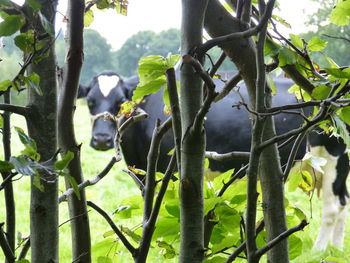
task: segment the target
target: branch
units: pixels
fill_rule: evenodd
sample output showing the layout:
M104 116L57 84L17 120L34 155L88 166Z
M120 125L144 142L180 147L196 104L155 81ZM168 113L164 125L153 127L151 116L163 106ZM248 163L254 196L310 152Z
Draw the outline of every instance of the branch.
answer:
M115 157L113 157L107 165L95 178L83 181L83 182L78 185L78 190L80 191L85 188L96 184L107 175L117 161ZM59 198L59 203L60 203L67 200L69 196L75 193L73 188L68 188Z
M0 245L4 253L6 259L10 262L15 262L16 258L14 255L13 251L12 251L4 233L3 228L4 223L0 223Z
M235 76L234 76L227 82L222 90L217 95L214 100L214 102L217 102L224 98L238 83L242 80L242 77L239 71Z
M306 130L299 134L294 143L290 153L289 156L285 170L283 172L284 181L285 183L287 179L290 171L294 163L297 152L298 151L301 144L304 139L305 136L308 131L309 130Z
M22 249L19 255L18 259L19 261L23 259L25 259L26 256L29 250L31 244L30 243L30 237L28 237L27 240L22 248Z
M205 83L207 87L207 94L202 105L197 114L194 120L194 122L192 128L193 129L198 131L203 125L204 120L205 116L209 110L211 104L215 98L217 94L215 91L215 85L212 79L209 74L205 71L199 61L193 58L192 56L188 55L184 55L183 58L183 63L186 64L190 64L194 69L200 76Z
M111 227L116 234L124 245L132 255L133 257L135 254L136 250L126 238L123 234L114 223L113 221L105 211L91 201L87 201L87 205L91 207L104 217L107 222Z
M309 224L305 221L307 220L303 220L300 224L294 227L293 227L282 233L278 236L269 242L263 247L257 250L256 252L256 256L259 258L276 245L283 240L291 235L296 232L305 229L303 228Z
M205 158L206 158L218 161L223 161L232 160L243 159L249 161L250 152L240 152L234 151L222 154L220 154L216 152L210 151L206 151L205 154Z
M28 116L30 108L28 107L19 106L10 104L2 103L0 103L0 110L11 112L16 114L21 115L25 117Z
M11 179L19 173L17 172L13 173L9 173L11 174L9 175L4 179L0 185L0 191L4 189L7 183L11 182Z
M176 164L176 154L173 154L169 163L167 169L163 178L162 183L155 201L154 206L149 217L148 221L143 223L143 230L140 245L137 252L137 257L139 259L134 262L145 262L147 257L148 252L151 244L152 238L154 231L157 218L158 217L163 198L167 189L170 180L174 172Z
M225 263L229 263L234 261L239 255L242 252L246 249L246 241L244 241L227 259ZM265 226L264 221L261 221L258 225L256 229L256 236L263 230Z
M174 142L176 153L177 159L177 163L178 171L180 171L181 167L181 140L182 134L181 115L179 103L179 98L177 90L175 72L173 68L166 71L167 83L168 90L172 116L172 123L174 138Z
M275 1L269 1L265 12L260 21L258 25L254 27L242 32L238 32L219 37L209 40L199 47L197 51L198 57L202 57L200 56L205 53L213 47L219 45L232 41L237 39L248 38L260 32L262 28L266 25L271 16L273 8L274 2Z
M143 220L145 224L148 221L153 208L153 203L155 187L156 184L155 179L155 175L157 168L157 164L159 156L160 148L160 144L163 138L166 133L171 127L171 118L168 118L161 126L159 118L157 121L156 126L153 132L151 143L149 151L147 158L147 167L146 180L144 190L144 218Z
M210 76L213 77L226 58L227 57L225 53L225 52L222 51L222 52L220 56L217 61L213 64L211 69L209 73Z
M116 153L116 157L117 161L120 161L122 157L120 149L120 146L122 141L122 137L128 127L137 122L145 119L148 118L148 114L142 109L138 107L135 111L136 115L129 118L124 122L121 125L121 123L124 118L124 116L122 116L116 120L117 119L112 118L112 120L116 121L117 126L117 130L116 134L114 138L114 148Z

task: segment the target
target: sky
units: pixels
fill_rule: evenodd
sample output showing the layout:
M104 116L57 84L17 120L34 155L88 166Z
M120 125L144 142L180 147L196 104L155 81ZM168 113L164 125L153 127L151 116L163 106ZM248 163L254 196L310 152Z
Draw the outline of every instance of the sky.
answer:
M128 15L124 16L117 14L115 10L103 11L98 10L94 12L95 17L93 24L89 27L96 30L104 37L105 37L114 50L118 50L128 38L139 31L144 30L151 30L157 33L170 28L180 28L181 20L181 0L129 0ZM305 32L307 29L304 24L306 18L306 14L310 14L312 9L317 8L317 2L308 0L279 0L281 11L275 10L274 13L279 15L284 18L292 27L293 33L298 33ZM67 0L60 0L59 10L64 14ZM57 19L58 22L62 21L63 17L58 14ZM284 33L288 33L287 29L283 28Z

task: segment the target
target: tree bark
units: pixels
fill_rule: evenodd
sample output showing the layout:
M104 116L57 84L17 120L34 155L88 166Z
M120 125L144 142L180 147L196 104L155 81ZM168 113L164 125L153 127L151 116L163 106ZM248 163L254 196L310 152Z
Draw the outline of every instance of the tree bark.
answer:
M8 181L4 189L5 204L6 210L6 236L9 246L14 254L15 247L16 233L15 229L16 223L15 204L13 188L13 185L11 181ZM9 162L11 155L11 147L10 112L4 112L3 117L3 138L4 160ZM9 90L4 93L4 103L11 104L10 94ZM4 180L12 173L9 172L3 172L2 176ZM8 262L7 260L4 262Z
M277 146L273 144L262 152L260 160L259 176L262 189L263 207L268 240L269 241L286 230L286 223L284 205L284 195L282 174ZM242 76L248 90L251 105L256 105L256 65L256 47L252 38L242 38L220 46L236 65ZM209 2L205 18L205 27L210 36L215 37L226 35L235 32L243 31L247 29L246 24L231 16L221 5L218 0L211 0ZM285 240L268 252L268 261L275 263L284 263L289 262L288 249L288 242ZM263 140L273 137L275 134L274 123L272 117L265 122Z
M48 56L37 63L31 64L28 69L29 73L36 72L40 77L40 86L43 92L42 96L38 95L36 91L32 89L28 89L28 107L30 108L27 120L29 135L36 141L38 152L41 156L40 163L49 160L54 156L57 149L57 119L56 114L57 96L56 73L56 62L54 44L48 49ZM47 174L42 171L38 171L44 191L39 190L34 184L34 178L31 179L30 223L31 251L31 262L58 262L58 178L47 178ZM44 0L39 2L42 5L41 12L51 24L55 24L55 18L57 2ZM47 34L41 24L37 15L36 19L33 23L36 31L40 34ZM54 35L48 36L50 43L54 43Z
M203 184L205 143L205 132L203 126L196 128L193 127L194 120L203 102L203 92L200 78L189 64L184 64L181 69L181 99L180 103L181 109L182 140L181 155L181 170L180 195L181 217L180 221L181 229L181 237L180 262L186 263L202 262L204 253L203 212ZM189 54L202 43L202 35L204 14L208 1L182 0L182 7L181 48L181 54L185 55Z
M68 167L69 175L73 177L78 185L84 181L81 167L80 156L80 146L76 141L75 137L73 119L81 69L83 61L83 26L85 3L83 0L69 0L67 15L68 19L67 40L67 55L64 70L64 75L63 82L60 93L58 108L58 122L59 146L65 154L69 151L74 152L74 159L69 163ZM85 191L83 188L80 193L80 201L76 195L69 196L68 201L70 217L75 219L71 221L72 249L73 261L86 262L91 262L91 253L90 230L86 202ZM67 179L66 180L67 189L72 187Z

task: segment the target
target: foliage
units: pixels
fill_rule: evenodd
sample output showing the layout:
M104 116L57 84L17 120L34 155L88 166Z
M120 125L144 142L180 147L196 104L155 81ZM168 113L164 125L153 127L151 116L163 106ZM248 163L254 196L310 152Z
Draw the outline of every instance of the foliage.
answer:
M350 33L346 24L336 24L335 16L339 18L346 23L349 16L349 12L348 9L343 9L341 5L347 6L350 1L340 1L340 5L334 9L334 3L331 1L322 0L317 2L319 7L314 13L308 16L307 24L316 28L316 30L310 31L301 36L307 40L308 40L315 36L317 36L327 42L328 44L324 51L325 52L313 54L315 61L322 67L328 67L327 57L331 57L338 65L345 66L349 64L350 56L349 52L347 52L350 39Z

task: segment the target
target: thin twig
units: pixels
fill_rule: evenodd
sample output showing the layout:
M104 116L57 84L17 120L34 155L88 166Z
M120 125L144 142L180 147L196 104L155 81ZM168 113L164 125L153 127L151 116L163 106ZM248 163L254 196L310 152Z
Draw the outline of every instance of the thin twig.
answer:
M10 246L6 238L5 234L3 230L3 227L4 223L0 223L0 245L4 253L6 259L10 262L15 262L16 257L14 255L13 251L12 251Z
M274 1L269 1L267 5L266 11L262 17L258 25L254 27L242 32L238 32L219 37L209 40L200 47L199 47L197 51L198 57L202 57L201 55L205 53L210 49L215 46L229 42L237 39L248 38L259 33L262 28L266 25L271 16L271 15L273 8Z
M256 251L256 256L259 258L276 245L294 233L298 231L300 231L304 229L308 224L306 220L302 220L302 222L298 225L291 228L282 233L275 238L270 241L264 246Z
M206 158L218 161L236 160L241 159L249 161L250 152L242 152L234 151L226 153L220 154L216 152L212 151L206 151L205 154L205 158Z
M20 106L9 104L4 103L0 103L0 110L6 111L20 115L24 116L25 117L27 116L30 109L29 107Z
M83 182L78 185L78 190L80 191L84 189L89 186L91 186L97 184L100 180L104 178L112 168L117 161L115 157L113 157L107 165L95 178L83 181ZM69 196L75 193L74 189L72 188L68 188L59 198L59 203L60 203L67 200Z
M107 222L111 227L116 234L124 245L132 255L133 257L135 254L136 250L126 238L124 235L118 228L108 214L102 209L94 203L91 201L87 201L87 205L91 207L95 210L102 216L104 217Z

